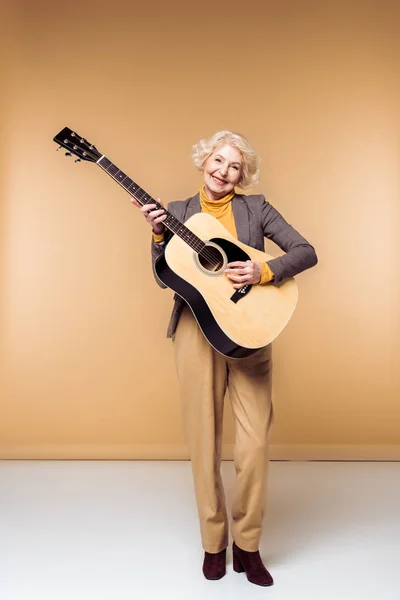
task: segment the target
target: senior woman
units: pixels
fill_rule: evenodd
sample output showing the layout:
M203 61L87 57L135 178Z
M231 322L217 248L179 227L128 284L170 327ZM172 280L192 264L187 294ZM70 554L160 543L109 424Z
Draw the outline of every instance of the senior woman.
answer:
M271 344L247 358L230 359L218 353L202 334L190 310L182 299L176 296L167 336L172 336L182 405L184 426L190 453L204 555L203 572L206 579L219 579L226 574L226 549L228 545L228 518L222 481L220 473L224 395L228 386L236 433L234 456L236 488L232 509L233 569L237 572L245 572L249 581L262 586L272 585L273 579L261 560L259 552L268 464L268 445L272 420L271 385ZM248 284L274 285L315 265L318 259L313 248L261 195L244 195L236 192L236 187L245 189L258 183L259 159L245 137L228 131L221 131L193 146L193 163L203 174L203 184L197 194L187 200L169 203L168 210L182 222L199 211L211 214L234 236L245 244L256 247L256 241L266 237L272 240L284 251L284 255L264 263L239 261L228 264L225 273L236 289ZM153 204L140 207L153 232L152 248L153 262L164 252L172 233L163 226L166 215Z

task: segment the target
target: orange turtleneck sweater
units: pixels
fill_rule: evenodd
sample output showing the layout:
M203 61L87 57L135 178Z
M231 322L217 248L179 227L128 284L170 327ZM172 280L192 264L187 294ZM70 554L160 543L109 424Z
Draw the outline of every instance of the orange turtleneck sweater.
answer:
M229 194L218 200L210 200L206 194L204 185L200 190L200 198L201 212L210 214L215 218L237 239L237 234L231 201L235 194L234 190ZM260 283L261 284L267 283L273 279L274 275L266 262L260 263L262 271ZM153 233L153 240L157 243L162 242L164 238L163 234L159 236Z

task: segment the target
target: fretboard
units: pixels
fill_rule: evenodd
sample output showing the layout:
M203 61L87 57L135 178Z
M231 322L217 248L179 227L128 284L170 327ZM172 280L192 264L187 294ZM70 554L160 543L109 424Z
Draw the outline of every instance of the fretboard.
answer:
M153 210L161 209L165 210L167 218L162 222L170 231L177 235L193 249L198 253L202 251L205 246L204 242L168 211L148 193L110 161L107 157L103 156L96 163L111 177L118 183L133 197L143 206L147 204L155 204L156 208Z

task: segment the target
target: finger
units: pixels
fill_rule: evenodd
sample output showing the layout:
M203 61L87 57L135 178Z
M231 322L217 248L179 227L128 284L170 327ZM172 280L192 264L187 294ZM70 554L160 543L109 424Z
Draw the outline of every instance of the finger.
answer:
M156 218L166 213L165 212L163 209L155 209L153 210L152 210L144 212L144 215L147 220L151 222Z
M235 274L245 274L249 273L249 270L246 268L228 268L228 266L225 270L225 272Z
M155 204L146 204L141 207L141 211L146 214L147 213L151 211L156 209L157 207L157 205Z
M132 197L131 196L130 200L136 207L140 208L141 206L137 200L138 199L136 199Z
M243 268L247 266L249 261L244 262L242 261L235 261L227 264L227 267L238 267Z
M167 215L161 215L161 216L153 220L152 219L152 224L157 224L163 222L167 217Z
M147 213L146 217L150 220L152 220L160 216L165 214L165 211L161 209L157 209L159 210L154 210Z
M229 274L228 272L227 276L231 281L239 283L242 285L243 285L248 282L248 276L246 275L239 275Z
M159 210L159 205L163 206L163 203L159 200L161 199L156 199L157 203L158 204L148 204L144 206L147 206L149 208L149 212L151 212L155 210Z
M236 289L240 289L244 287L244 285L240 284L233 284L233 288Z

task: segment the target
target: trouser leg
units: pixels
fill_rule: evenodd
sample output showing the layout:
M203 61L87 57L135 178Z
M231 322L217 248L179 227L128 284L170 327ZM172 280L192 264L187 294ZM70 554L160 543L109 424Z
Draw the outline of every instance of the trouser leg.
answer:
M237 477L235 495L232 508L232 535L237 545L244 550L251 552L258 550L259 546L264 509L268 464L268 447L272 418L271 383L272 360L271 355L271 344L251 357L234 361L228 360L228 384L235 424L235 440L234 463Z
M173 342L178 376L184 427L190 454L203 548L208 552L217 553L228 546L228 522L224 492L220 471L222 440L223 409L227 375L226 359L214 350L203 336L190 310L185 308L180 318Z

